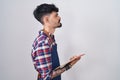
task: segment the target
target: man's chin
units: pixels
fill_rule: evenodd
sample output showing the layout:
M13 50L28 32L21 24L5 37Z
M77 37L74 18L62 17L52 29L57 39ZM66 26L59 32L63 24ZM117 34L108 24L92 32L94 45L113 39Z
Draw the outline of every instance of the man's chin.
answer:
M61 28L62 27L62 23L60 23L59 26L55 27L57 28Z

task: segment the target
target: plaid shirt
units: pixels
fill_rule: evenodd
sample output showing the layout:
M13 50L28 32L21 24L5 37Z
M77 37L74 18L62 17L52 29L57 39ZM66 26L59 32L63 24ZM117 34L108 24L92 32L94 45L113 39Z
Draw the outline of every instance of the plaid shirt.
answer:
M41 30L40 32L39 30L39 35L37 37L34 41L32 45L32 50L31 54L35 69L37 70L39 74L40 74L38 78L40 79L38 80L51 80L51 74L53 73L52 68L51 52L51 39L47 36L49 36L49 34L47 35ZM53 40L54 42L54 39Z

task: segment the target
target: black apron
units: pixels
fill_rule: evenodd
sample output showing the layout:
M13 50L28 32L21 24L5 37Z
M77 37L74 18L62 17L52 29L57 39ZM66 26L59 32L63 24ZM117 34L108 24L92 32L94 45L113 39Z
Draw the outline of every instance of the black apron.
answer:
M60 66L59 58L58 55L57 48L57 44L55 43L56 44L52 45L51 55L52 59L52 70L53 70L59 66ZM53 80L61 80L61 75L58 76L52 79Z

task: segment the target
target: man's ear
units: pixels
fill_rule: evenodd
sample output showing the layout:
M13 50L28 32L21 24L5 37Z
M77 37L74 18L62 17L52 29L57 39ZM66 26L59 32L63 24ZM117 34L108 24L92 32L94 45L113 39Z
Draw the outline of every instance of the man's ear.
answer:
M48 23L49 19L48 21L49 16L44 16L43 19L44 23Z

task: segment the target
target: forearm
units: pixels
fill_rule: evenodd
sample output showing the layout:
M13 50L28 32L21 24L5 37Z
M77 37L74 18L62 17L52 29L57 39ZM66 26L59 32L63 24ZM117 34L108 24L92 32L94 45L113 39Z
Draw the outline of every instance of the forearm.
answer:
M54 70L53 71L51 75L52 80L55 76L56 77L66 71L66 69L64 68L60 69Z
M51 75L51 77L52 79L57 76L61 74L72 67L71 64L65 64L67 65L63 65L65 66L63 67L60 66L54 70L53 71Z

